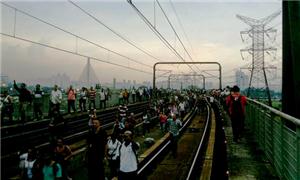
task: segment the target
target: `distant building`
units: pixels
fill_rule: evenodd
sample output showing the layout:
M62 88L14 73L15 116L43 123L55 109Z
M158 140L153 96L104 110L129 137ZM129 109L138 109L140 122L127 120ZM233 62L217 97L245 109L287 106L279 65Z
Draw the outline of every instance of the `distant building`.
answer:
M116 78L113 78L113 89L116 89Z
M243 72L241 70L237 70L239 71L236 71L235 75L236 81L236 85L238 85L239 86L241 90L248 88L249 80L249 76L248 76Z
M136 80L133 80L133 86L136 86Z
M8 76L6 75L0 75L1 81L0 79L1 85L1 87L5 87L8 86L8 85L10 81Z

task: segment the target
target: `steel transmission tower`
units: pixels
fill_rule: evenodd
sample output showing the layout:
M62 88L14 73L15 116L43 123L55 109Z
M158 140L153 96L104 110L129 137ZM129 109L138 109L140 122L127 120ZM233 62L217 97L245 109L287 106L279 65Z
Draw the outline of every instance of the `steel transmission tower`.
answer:
M265 67L265 52L276 51L277 49L273 47L266 47L265 41L265 37L272 33L276 33L276 29L270 28L266 28L266 25L275 18L282 12L279 11L259 20L239 15L236 15L236 17L251 27L249 29L241 32L241 38L244 43L243 35L248 35L252 40L251 46L240 50L242 55L243 52L249 52L252 57L252 62L249 68L250 72L251 72L248 90L247 92L247 96L251 95L250 94L250 89L254 83L253 81L257 81L258 87L260 83L263 83L266 90L266 93L268 98L268 102L270 106L272 105L271 96L270 92L266 73L266 69L275 67Z

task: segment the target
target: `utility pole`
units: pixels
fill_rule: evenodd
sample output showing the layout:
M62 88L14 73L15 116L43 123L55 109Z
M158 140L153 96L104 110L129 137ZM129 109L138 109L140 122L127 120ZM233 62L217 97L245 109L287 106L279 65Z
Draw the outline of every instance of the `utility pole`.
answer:
M251 46L240 50L243 59L242 52L249 52L252 57L252 62L249 69L251 73L250 77L248 90L247 92L247 96L251 95L250 94L250 89L254 83L253 81L256 81L258 85L262 82L265 87L269 106L272 106L271 96L270 92L266 73L266 69L274 68L276 67L265 67L265 52L276 51L277 49L273 47L266 47L265 41L265 37L272 33L276 33L276 29L270 28L266 29L266 25L279 15L282 11L279 11L259 20L239 15L236 15L236 17L251 27L249 29L241 32L241 38L244 43L243 35L247 34L252 40Z

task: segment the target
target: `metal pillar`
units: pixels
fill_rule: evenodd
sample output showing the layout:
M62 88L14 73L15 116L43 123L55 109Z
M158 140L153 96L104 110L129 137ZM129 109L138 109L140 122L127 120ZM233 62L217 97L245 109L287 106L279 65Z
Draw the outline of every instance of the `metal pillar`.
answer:
M215 64L219 66L219 89L222 89L222 67L220 63L216 62L158 62L154 64L153 69L153 90L155 90L156 84L156 66L160 64Z
M201 76L203 80L203 89L205 89L205 76L202 74L170 74L168 77L168 88L170 88L170 84L171 76L193 76L193 77L197 76Z

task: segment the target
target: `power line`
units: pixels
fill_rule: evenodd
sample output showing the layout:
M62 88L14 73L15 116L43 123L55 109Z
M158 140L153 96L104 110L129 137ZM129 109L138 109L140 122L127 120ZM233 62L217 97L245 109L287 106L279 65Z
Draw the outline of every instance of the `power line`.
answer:
M109 49L96 43L86 39L82 37L64 29L58 26L41 19L26 12L16 8L3 2L1 2L2 4L19 12L28 16L41 22L57 29L73 36L84 41L94 45L100 48L105 49L105 50L120 56L138 64L148 67L148 68L152 68L152 66L146 64L133 59L129 57L115 51Z
M189 39L185 31L184 26L183 26L178 14L174 5L172 1L170 0L169 0L172 8L175 14L177 20L182 30L187 41L190 46L193 53L194 54L195 54L193 48Z
M70 0L68 0L70 3L79 9L87 15L106 28L120 38L129 44L141 51L145 54L149 56L154 59L161 61L161 60L156 57L155 57L148 52L139 47L129 40L119 33L112 29L112 28L105 24L97 18L82 8L77 4L74 2Z
M139 10L132 2L131 0L127 0L127 1L131 6L137 13L140 18L146 23L151 30L152 31L153 31L160 40L164 43L166 47L172 51L177 57L183 61L185 61L183 57L179 54L161 34L160 32L156 30L156 29L152 24ZM194 72L195 72L195 70L189 66Z
M186 48L180 38L174 27L169 19L161 5L158 0L156 0L157 3L164 15L168 23L172 29L178 39L180 43L184 49L186 53L190 59L190 60L194 61L193 60Z
M111 62L94 57L89 56L75 52L74 52L64 49L53 46L52 46L45 44L34 41L27 39L16 36L15 36L0 32L0 34L8 37L13 38L27 42L28 42L42 46L53 49L67 53L72 54L83 57L92 59L93 60L105 63L112 65L113 65L124 68L136 71L141 72L148 74L153 74L150 72L144 71L139 69L133 68L129 66L126 66Z
M175 29L168 17L166 13L162 7L158 0L156 0L157 3L164 15L168 23L172 29L175 34L175 35L178 39L180 43L184 49L184 50L188 56L191 61L194 61L190 54L187 50L185 46L181 40L181 39ZM210 73L203 71L202 71L198 68L199 67L195 65L196 68L200 71L207 74L212 76L216 77L218 77ZM192 69L190 65L188 66ZM185 61L184 58L183 60Z

